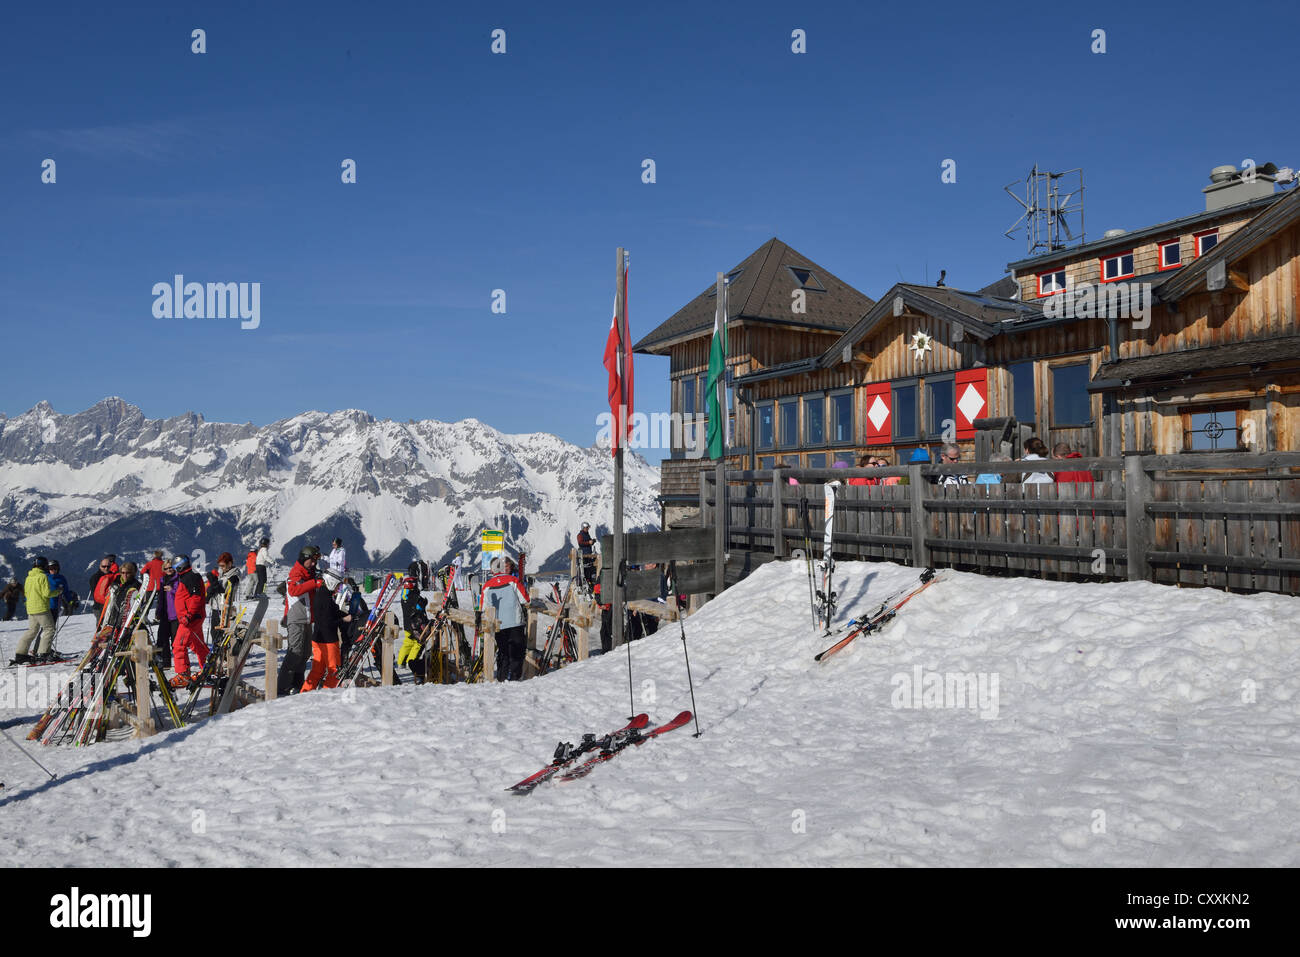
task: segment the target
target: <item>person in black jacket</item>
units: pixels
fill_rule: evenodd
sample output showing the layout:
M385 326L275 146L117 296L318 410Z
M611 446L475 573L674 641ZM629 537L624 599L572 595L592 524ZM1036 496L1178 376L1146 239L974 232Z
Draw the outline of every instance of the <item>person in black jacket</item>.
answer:
M579 560L581 564L581 575L590 586L594 586L596 581L596 554L594 550L595 540L590 533L590 524L584 522L577 537L577 543L579 551Z
M338 683L337 675L340 664L340 631L351 622L351 617L340 610L335 601L335 592L341 583L341 579L327 571L324 575L324 586L316 589L312 596L312 640L313 666L300 691L304 693L314 690L318 685L333 689Z

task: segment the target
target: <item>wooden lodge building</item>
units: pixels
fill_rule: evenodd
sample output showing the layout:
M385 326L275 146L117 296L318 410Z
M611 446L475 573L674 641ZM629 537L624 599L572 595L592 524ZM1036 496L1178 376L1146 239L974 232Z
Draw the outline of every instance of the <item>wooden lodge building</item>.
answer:
M729 377L733 391L733 441L727 464L733 468L828 467L870 452L904 465L918 448L935 451L948 427L967 460L986 458L992 429L1017 437L1011 454L1021 456L1020 441L1032 433L1051 446L1062 440L1085 456L1227 451L1300 451L1300 187L1277 192L1272 174L1219 167L1212 174L1203 212L1010 263L1010 276L977 291L898 282L875 302L775 238L766 243L728 273ZM670 356L671 411L688 416L702 412L715 303L712 285L635 345L636 352ZM699 471L709 460L687 457L686 439L662 463L661 492L665 525L698 500Z

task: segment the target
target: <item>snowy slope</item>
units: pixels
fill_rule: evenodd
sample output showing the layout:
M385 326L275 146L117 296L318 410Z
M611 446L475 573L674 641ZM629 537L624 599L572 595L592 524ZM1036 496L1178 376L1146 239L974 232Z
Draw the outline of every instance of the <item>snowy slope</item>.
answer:
M51 784L9 744L0 741L0 841L16 864L762 864L1173 866L1202 865L1295 866L1300 864L1300 746L1294 732L1300 709L1300 600L1276 595L1237 596L1139 583L1089 585L951 574L922 594L882 633L819 665L811 658L826 642L809 633L806 578L800 564L770 564L686 621L704 737L681 730L618 757L578 783L546 785L523 799L501 789L544 765L557 740L621 725L627 709L626 657L619 653L520 684L319 692L258 706L143 742L109 742L85 749L33 749L60 777ZM676 624L633 646L638 708L663 721L690 704ZM893 707L899 684L915 670L997 675L997 700L977 709ZM860 608L915 579L913 570L888 564L841 565L845 609ZM12 735L24 734L34 710L0 711ZM0 626L6 660L20 628Z
M598 529L612 525L613 465L608 449L581 448L547 433L506 435L472 418L457 423L380 421L362 411L309 412L262 427L212 423L193 413L164 420L147 420L137 407L111 397L76 415L58 414L46 402L13 419L0 415L0 539L2 553L58 553L79 587L82 568L107 550L137 558L157 547L230 551L239 558L249 543L268 533L274 557L293 556L307 540L324 545L337 534L345 538L353 565L404 564L417 554L437 562L474 543L481 528L506 528L513 544L533 556L532 567L566 550L584 519ZM658 528L658 470L635 454L627 459L625 525L629 530ZM26 572L25 560L14 559L17 571Z

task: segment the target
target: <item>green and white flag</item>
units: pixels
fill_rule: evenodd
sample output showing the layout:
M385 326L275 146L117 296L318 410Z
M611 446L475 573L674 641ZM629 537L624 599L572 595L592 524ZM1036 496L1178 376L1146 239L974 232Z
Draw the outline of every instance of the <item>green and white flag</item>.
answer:
M725 448L728 413L726 397L726 361L728 350L726 325L727 321L726 282L719 273L719 285L715 315L715 326L711 346L707 380L708 402L707 410L708 414L707 437L708 456L713 459L722 458Z

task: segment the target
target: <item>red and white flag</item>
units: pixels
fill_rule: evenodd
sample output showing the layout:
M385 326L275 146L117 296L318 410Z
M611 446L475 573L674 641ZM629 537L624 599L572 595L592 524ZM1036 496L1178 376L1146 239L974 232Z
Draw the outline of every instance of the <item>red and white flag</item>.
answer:
M617 296L604 353L604 364L608 372L608 395L613 422L612 433L612 452L616 453L621 444L628 438L631 428L630 418L633 411L633 355L627 313L627 266L625 255L621 273L623 314L619 315Z

